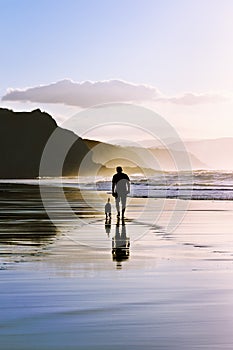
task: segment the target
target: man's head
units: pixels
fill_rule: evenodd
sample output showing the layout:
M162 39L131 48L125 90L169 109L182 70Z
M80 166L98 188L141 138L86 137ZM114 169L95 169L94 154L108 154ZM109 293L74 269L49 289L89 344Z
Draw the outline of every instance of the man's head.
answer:
M121 173L123 170L121 166L118 166L116 169L117 173Z

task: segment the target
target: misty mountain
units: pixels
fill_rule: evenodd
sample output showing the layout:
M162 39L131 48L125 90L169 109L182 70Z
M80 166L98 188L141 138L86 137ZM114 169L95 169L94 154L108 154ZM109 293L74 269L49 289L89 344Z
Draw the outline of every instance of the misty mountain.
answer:
M188 141L184 143L188 151L195 155L201 162L205 163L208 169L221 170L233 170L233 159L232 155L233 147L233 138L227 137L229 138L223 138L202 140ZM179 144L174 143L169 146L175 150L179 150Z
M203 169L207 166L191 153L184 152L183 150L174 150L169 148L152 148L129 146L122 146L104 143L102 142L84 139L84 141L92 151L93 155L93 161L99 163L103 164L108 168L113 168L120 164L126 169L131 169L131 172L150 173L157 171L161 171L190 170L190 166L193 169Z

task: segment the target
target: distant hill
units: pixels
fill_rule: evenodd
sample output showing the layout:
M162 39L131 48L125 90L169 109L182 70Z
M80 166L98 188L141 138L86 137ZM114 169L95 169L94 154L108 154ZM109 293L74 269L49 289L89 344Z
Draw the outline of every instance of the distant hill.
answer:
M103 164L108 168L113 168L120 164L126 169L127 168L135 173L139 172L142 173L145 171L148 173L152 173L156 171L177 170L190 170L189 165L193 168L198 169L205 169L207 166L191 153L185 152L182 150L174 150L171 148L152 148L128 146L122 146L104 143L102 142L84 139L84 141L93 152L93 158L94 162ZM189 156L190 163L185 161Z
M188 141L184 143L188 151L195 155L202 162L206 164L208 169L221 170L233 170L233 158L232 154L233 150L233 138L229 137L225 137L227 138L222 138L202 140ZM175 150L179 150L179 144L174 143L169 146Z
M88 154L90 158L88 162L90 169L87 169L87 172L91 170L96 169L97 165L93 162L91 153L85 142L72 132L58 127L54 119L49 114L42 112L38 109L31 112L16 112L6 109L0 109L0 160L1 164L0 169L0 178L34 178L39 176L39 170L42 153L47 142L52 133L56 130L57 136L56 141L53 146L52 154L48 166L44 172L44 176L59 176L59 161L63 156L62 152L65 145L72 144L72 146L67 154L63 168L63 176L73 176L77 175L80 164L83 158Z

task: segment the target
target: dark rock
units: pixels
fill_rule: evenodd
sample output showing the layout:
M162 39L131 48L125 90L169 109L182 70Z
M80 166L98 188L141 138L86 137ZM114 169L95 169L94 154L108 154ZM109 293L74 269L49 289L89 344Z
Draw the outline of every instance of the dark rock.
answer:
M88 160L85 164L86 168L82 169L84 174L96 169L97 165L92 160L92 153L84 141L71 131L58 127L54 119L48 114L37 109L31 112L16 112L6 109L0 109L0 159L1 163L0 170L0 178L35 178L41 175L46 176L73 176L78 175L80 165L85 155ZM49 139L48 158L40 175L40 164L42 155L47 144ZM62 175L60 171L62 165Z

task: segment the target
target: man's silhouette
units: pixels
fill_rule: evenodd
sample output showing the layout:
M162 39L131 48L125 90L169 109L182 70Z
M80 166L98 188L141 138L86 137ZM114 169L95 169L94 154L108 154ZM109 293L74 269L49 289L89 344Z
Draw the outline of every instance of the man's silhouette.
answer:
M126 202L127 196L130 192L130 180L127 174L123 173L123 171L122 167L118 166L116 169L117 173L113 175L112 182L112 194L115 198L116 204L117 213L117 217L120 217L120 203L121 201L122 211L122 216L124 219L124 215L126 207Z

